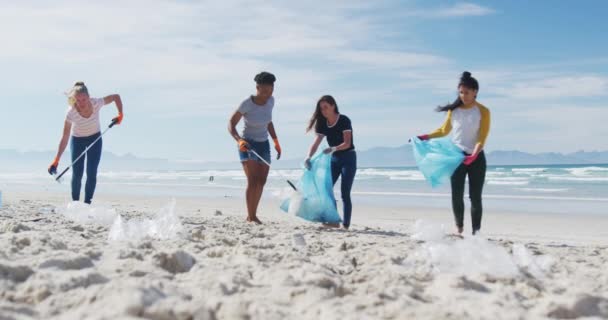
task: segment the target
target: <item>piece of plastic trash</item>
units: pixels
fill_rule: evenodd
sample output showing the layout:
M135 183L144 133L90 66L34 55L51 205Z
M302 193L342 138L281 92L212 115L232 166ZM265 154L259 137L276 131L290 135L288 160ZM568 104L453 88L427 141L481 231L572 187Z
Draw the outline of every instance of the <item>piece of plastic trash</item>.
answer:
M502 278L511 278L517 276L519 272L517 265L513 258L505 248L482 237L465 235L462 239L450 237L444 225L423 220L419 220L414 224L412 238L424 241L411 257L413 265L424 265L435 273L470 276L487 275Z
M439 274L450 274L460 276L474 276L484 275L501 278L514 278L523 273L529 274L536 278L541 279L551 272L551 268L555 263L555 259L548 255L536 256L520 243L514 243L510 249L478 235L473 236L466 234L461 238L450 236L444 225L423 220L417 220L413 226L412 238L423 241L418 249L406 259L406 265L414 267L421 267Z
M550 255L542 255L536 256L526 248L524 244L518 243L512 244L512 253L514 261L516 262L520 269L526 270L531 275L538 279L544 278L550 271L552 266L554 265L555 261Z
M284 200L281 206L282 210L289 213L309 221L315 222L338 223L342 221L338 213L333 192L333 186L331 174L331 155L320 152L311 159L311 170L303 169L303 173L297 185L298 192L293 191L291 195Z
M412 239L424 241L440 241L444 239L446 235L446 229L443 224L439 225L423 220L419 219L414 222L413 231L411 237Z
M68 219L81 224L94 224L106 226L110 226L113 222L117 215L116 211L113 208L102 205L90 204L86 204L82 202L74 201L67 204L65 208L59 208L57 211Z
M56 212L56 208L54 206L50 205L44 205L40 207L38 211L39 214L51 214Z
M454 172L464 160L464 153L451 141L447 138L434 139L423 141L416 137L412 137L411 143L415 160L418 167L422 174L432 187L437 187L449 180Z
M108 240L113 241L136 241L147 238L165 240L178 238L180 233L183 231L183 226L179 218L175 213L176 200L172 199L168 205L162 208L156 216L152 218L135 218L125 221L120 215L116 217L109 231Z
M293 235L293 246L296 247L305 247L306 245L306 241L303 234L297 233Z
M441 273L448 273L469 276L474 276L483 274L503 278L511 278L517 276L519 271L512 257L505 248L490 242L488 240L475 236L471 236L463 239L450 242L432 242L424 245L425 249L430 253L430 258L436 270Z

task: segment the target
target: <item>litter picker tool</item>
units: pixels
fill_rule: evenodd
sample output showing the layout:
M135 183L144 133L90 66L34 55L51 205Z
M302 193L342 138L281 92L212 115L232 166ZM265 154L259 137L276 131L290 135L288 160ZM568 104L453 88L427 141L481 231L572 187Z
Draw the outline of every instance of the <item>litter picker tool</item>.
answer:
M263 158L255 151L253 149L249 149L248 152L250 152L257 156L259 159L269 167L271 167L270 163L269 163ZM285 179L288 184L295 190L293 191L298 191L294 184L282 174L278 171L277 172L281 177Z
M54 179L58 182L60 182L61 177L77 162L80 158L84 156L91 147L101 139L104 134L116 124L117 124L118 119L113 119L109 126L102 132L100 136L96 139L89 145L86 148L75 160Z

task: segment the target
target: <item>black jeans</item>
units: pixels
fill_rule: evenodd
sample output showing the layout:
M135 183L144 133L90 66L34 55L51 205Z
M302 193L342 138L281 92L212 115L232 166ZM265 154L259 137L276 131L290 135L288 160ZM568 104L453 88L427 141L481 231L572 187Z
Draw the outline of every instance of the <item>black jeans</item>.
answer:
M482 191L485 179L486 169L486 160L484 152L482 150L475 161L469 165L461 164L453 174L451 178L452 200L452 206L456 224L461 229L464 224L464 208L465 210L464 200L465 180L468 175L469 183L469 195L471 202L471 216L473 233L477 232L481 228L482 212Z

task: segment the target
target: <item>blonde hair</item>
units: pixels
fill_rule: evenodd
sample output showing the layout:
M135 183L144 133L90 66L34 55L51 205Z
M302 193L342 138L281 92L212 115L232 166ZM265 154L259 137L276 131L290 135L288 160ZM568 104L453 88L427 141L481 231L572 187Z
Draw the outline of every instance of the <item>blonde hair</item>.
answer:
M68 104L73 107L74 107L76 103L76 99L75 96L80 93L89 94L88 89L85 84L81 81L77 81L69 91L65 93L68 98Z

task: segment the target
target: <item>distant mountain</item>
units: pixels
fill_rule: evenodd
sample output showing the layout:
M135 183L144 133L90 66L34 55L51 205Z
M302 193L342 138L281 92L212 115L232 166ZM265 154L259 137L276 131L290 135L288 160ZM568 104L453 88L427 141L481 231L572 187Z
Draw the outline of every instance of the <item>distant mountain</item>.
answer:
M55 152L47 151L28 151L24 152L14 150L0 149L0 172L19 171L46 171L49 164L55 156ZM171 169L171 163L168 159L141 158L131 154L128 154L120 156L112 153L104 151L102 157L103 160L101 166L102 170L166 170ZM60 164L60 170L71 163L70 152L66 150Z
M132 154L118 155L108 152L104 152L101 170L195 170L222 169L240 169L239 161L212 162L194 161L179 161L157 158L141 158ZM580 151L566 154L550 152L534 154L518 151L492 151L487 154L488 165L537 165L560 164L608 164L608 151ZM410 145L406 145L398 147L377 147L357 152L358 167L383 167L414 166L415 164ZM39 171L44 172L55 154L50 151L29 151L25 152L4 149L0 151L0 172L21 171ZM278 168L299 168L303 159L285 159L287 160L274 161L274 165ZM69 158L64 156L60 169L69 164Z

